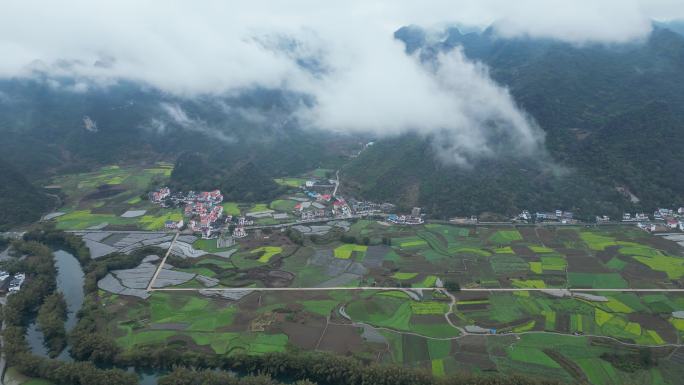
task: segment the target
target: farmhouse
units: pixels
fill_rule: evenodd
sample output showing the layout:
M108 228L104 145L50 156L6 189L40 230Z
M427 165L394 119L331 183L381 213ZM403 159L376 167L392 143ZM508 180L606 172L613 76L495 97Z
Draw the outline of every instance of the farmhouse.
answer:
M167 187L163 187L158 190L150 193L149 196L150 201L154 203L160 203L165 199L170 196L171 192L169 188Z
M395 224L416 225L424 223L423 217L416 217L409 215L404 215L390 214L387 218L388 221Z
M239 226L234 229L232 234L233 238L243 238L247 236L247 234L244 228L245 227Z
M169 220L165 222L165 228L168 229L174 230L176 229L180 229L183 227L184 223L183 219L180 220L176 222L176 221Z

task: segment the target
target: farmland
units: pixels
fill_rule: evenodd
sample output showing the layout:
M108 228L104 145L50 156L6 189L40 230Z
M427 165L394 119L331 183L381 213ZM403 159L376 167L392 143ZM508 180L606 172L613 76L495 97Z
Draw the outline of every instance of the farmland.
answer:
M605 303L593 303L576 299L557 299L542 293L489 294L475 298L473 293L457 294L458 308L451 317L457 327L450 326L443 317L448 311L448 302L444 297L427 294L418 301L396 290L370 293L356 291L334 292L330 291L281 293L256 291L236 301L202 296L194 292L178 293L155 292L147 301L100 293L100 300L108 304L105 308L107 322L103 329L115 336L117 344L124 349L153 345L179 346L219 354L256 354L294 349L316 349L392 363L425 368L438 375L453 373L459 370L494 370L503 373L532 372L536 375L561 380L585 379L594 384L618 384L636 375L646 384L677 383L651 380L681 372L682 368L675 358L668 358L677 348L667 347L683 336L666 318L664 313L653 312L661 306L683 306L684 297L674 295L646 296L617 294ZM638 348L621 345L620 341L633 341L659 358L658 366L635 373L623 372L601 358L604 353L638 354ZM462 334L461 327L476 324L497 329L497 335Z
M209 253L176 270L203 275L217 281L215 288L245 288L247 295L231 298L200 291L156 291L146 300L100 292L100 301L107 302L104 331L113 335L122 350L148 345L178 346L219 354L261 354L266 352L317 349L379 361L423 368L441 376L463 370L520 373L563 381L587 381L593 384L619 384L636 377L643 384L673 384L684 372L681 363L684 350L679 345L684 337L684 321L672 315L684 309L684 294L673 292L584 291L580 289L667 288L682 287L681 276L676 268L684 259L677 244L625 227L586 228L578 227L462 227L432 224L412 228L359 220L349 228L346 239L368 239L368 244L342 242L333 236L297 244L281 233L271 233L260 239L241 239L230 258L212 254L222 252L208 241L197 241L194 246ZM606 357L615 354L626 359L646 354L656 357L658 363L629 373ZM262 288L333 287L377 286L397 289L370 290L258 291ZM413 289L438 287L447 281L458 281L463 288L481 290L454 292L454 302L440 291ZM526 288L573 288L573 293L530 291ZM195 279L181 287L203 287ZM490 288L521 288L513 291L486 291ZM264 206L248 206L253 211ZM487 331L483 335L471 328Z
M164 163L157 163L146 168L111 165L95 171L86 173L62 175L49 181L51 185L58 186L66 199L58 210L64 214L55 219L58 229L75 230L106 227L110 229L122 229L156 230L163 229L165 220L177 220L181 218L180 210L163 209L150 203L146 197L150 190L166 183L172 171L172 165Z

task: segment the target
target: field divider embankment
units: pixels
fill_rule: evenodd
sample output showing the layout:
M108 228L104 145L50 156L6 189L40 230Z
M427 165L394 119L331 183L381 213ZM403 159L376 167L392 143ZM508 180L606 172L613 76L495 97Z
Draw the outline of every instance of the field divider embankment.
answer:
M180 233L177 231L174 236L165 255L157 267L147 287L146 291L153 291L158 289L153 289L153 286L158 276L166 262L167 259L171 252Z

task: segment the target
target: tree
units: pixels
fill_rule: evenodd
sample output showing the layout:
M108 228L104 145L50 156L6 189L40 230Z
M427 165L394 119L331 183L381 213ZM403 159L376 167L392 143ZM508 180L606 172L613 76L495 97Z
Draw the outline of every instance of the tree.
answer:
M449 291L454 292L459 292L461 289L460 284L458 281L452 280L446 280L445 285L444 283L444 288Z

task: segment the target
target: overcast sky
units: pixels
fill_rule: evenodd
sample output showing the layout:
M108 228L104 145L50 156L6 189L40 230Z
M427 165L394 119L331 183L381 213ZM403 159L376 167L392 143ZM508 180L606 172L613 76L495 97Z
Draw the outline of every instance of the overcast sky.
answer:
M319 128L393 134L410 131L441 134L446 157L459 164L468 156L491 154L486 122L495 120L512 132L521 151L536 151L544 137L522 110L518 110L508 92L491 81L485 68L466 59L459 51L440 57L437 68L429 70L403 52L403 46L392 38L392 33L402 25L414 24L436 29L452 23L483 27L493 25L500 36L548 37L575 43L619 43L645 38L651 30L651 19L684 18L682 0L578 0L370 1L366 0L330 2L312 0L270 1L79 0L67 1L3 0L0 9L0 77L29 76L35 71L95 80L103 84L121 79L144 82L168 92L189 97L198 94L234 92L254 86L287 89L312 95L318 103L296 113L303 123ZM325 71L317 76L301 69L295 59L315 57ZM274 48L287 39L297 42L294 54ZM76 91L87 89L85 84Z

